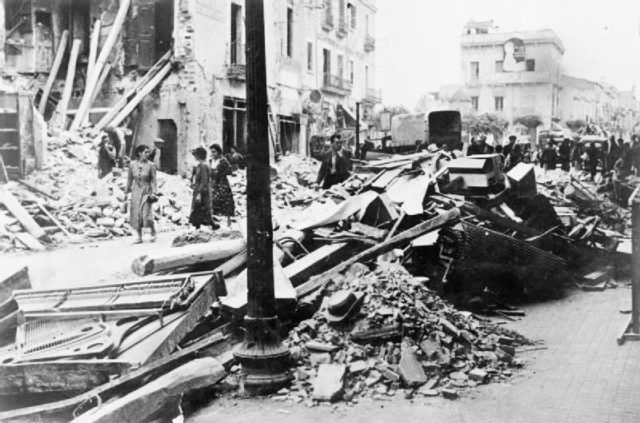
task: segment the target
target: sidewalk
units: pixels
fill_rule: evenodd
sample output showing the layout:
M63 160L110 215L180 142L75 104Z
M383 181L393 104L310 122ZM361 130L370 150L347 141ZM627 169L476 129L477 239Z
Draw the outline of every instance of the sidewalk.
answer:
M618 311L630 308L630 290L622 285L618 289L589 293L574 290L560 300L524 307L527 316L518 322L510 322L508 326L535 340L542 340L544 349L522 353L518 356L526 362L525 368L514 375L511 383L485 385L470 391L457 401L416 396L412 401L406 400L399 394L388 401L374 401L366 399L353 406L342 403L309 408L301 404L289 404L267 399L241 399L227 398L213 399L211 403L185 420L196 423L213 421L240 422L259 421L263 423L274 422L414 422L636 422L640 421L640 342L628 342L622 346L617 346L616 339L629 316Z

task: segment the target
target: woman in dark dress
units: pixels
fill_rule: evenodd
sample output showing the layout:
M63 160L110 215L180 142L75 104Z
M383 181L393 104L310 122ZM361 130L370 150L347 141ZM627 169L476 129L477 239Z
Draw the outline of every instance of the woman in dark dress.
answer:
M219 226L213 222L211 195L211 180L210 182L211 173L209 165L206 163L207 155L206 149L202 147L198 147L191 152L197 161L197 165L193 168L192 181L193 194L189 221L197 230L202 225L208 225L215 229Z
M101 179L111 172L116 163L116 152L114 147L110 139L107 135L104 135L101 140L98 152L98 177Z
M212 210L214 215L219 216L227 216L227 222L230 227L231 224L231 217L235 215L235 211L234 200L227 176L231 173L231 167L227 159L223 156L221 147L217 144L211 144L210 149L212 155L211 166L212 196Z

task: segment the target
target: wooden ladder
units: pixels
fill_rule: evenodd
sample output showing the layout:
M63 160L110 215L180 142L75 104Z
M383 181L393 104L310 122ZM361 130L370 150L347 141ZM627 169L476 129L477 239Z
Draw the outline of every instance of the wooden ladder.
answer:
M280 139L271 105L271 103L269 100L268 105L269 137L274 149L274 157L277 162L282 154L282 150L281 146Z

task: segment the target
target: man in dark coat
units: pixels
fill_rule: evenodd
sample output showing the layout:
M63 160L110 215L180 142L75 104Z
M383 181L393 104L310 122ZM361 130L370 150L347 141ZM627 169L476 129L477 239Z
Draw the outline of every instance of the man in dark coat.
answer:
M570 172L571 152L572 148L571 147L571 141L569 138L565 138L559 147L558 153L558 157L562 170L566 172Z
M486 143L487 136L481 135L477 143L470 145L467 152L467 156L483 154L490 154L494 152L494 149Z
M321 164L316 183L324 189L327 189L346 180L350 175L352 168L351 153L342 149L342 141L339 134L335 134L330 137L331 143L331 150L327 153L323 155Z
M514 148L517 137L515 135L511 135L510 137L509 135L509 142L503 149L503 155L507 158L513 149Z

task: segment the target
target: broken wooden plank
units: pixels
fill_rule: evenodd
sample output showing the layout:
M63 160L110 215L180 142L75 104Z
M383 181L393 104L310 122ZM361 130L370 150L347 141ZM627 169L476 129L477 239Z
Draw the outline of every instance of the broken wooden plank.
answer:
M305 256L295 261L284 268L285 274L294 286L295 286L306 280L310 277L319 273L324 269L335 266L337 264L350 254L352 247L350 243L345 242L330 244L324 245Z
M41 96L38 110L41 115L45 114L46 106L51 89L56 79L64 54L68 40L69 32L68 30L64 30L61 36L58 48L50 71Z
M121 375L133 368L133 363L118 359L114 360L102 359L100 360L59 360L53 361L6 364L0 365L0 395L10 395L45 392L80 391L84 391L108 382L113 375ZM28 386L28 391L24 389Z
M13 291L17 289L31 289L31 285L27 266L11 264L4 264L0 270L0 304L11 298Z
M403 232L360 253L318 276L300 285L296 289L299 298L309 294L322 287L331 280L334 275L343 271L353 264L362 261L367 260L390 251L399 246L427 232L431 231L457 219L460 215L460 210L456 208L442 212L442 213Z
M81 43L81 39L74 39L68 62L67 74L63 91L60 101L58 104L57 114L57 119L59 119L59 123L63 129L66 125L66 113L73 88L77 59Z
M29 233L27 232L19 232L12 235L27 248L34 251L42 251L46 250L45 246ZM45 233L46 235L46 230Z
M99 423L143 422L148 420L149 416L162 409L165 403L175 397L179 397L186 391L208 387L220 381L226 374L224 367L218 360L212 357L204 357L186 363L138 389L122 397L103 404L96 409L86 412L72 421L78 423L88 422Z
M172 53L170 49L163 57L158 60L154 65L143 77L139 79L133 87L121 98L117 102L111 106L111 110L104 116L100 120L95 126L95 130L100 130L109 124L112 119L126 106L128 102L141 88L145 86L152 77L156 74L158 70L165 66L170 59Z
M0 421L7 422L46 421L67 421L71 419L73 411L83 404L91 404L94 399L99 398L102 403L117 395L121 395L138 388L162 374L166 373L187 362L202 355L203 351L212 354L219 354L223 351L230 350L231 345L222 345L230 338L224 334L230 330L228 324L211 331L209 336L165 358L141 367L115 379L109 381L86 392L71 398L49 403L0 413ZM223 365L227 365L226 361L222 361Z
M403 210L398 218L389 232L385 241L389 240L395 235L398 228L402 222L402 221L406 215L406 212Z
M85 90L80 104L78 108L79 110L69 129L74 130L78 129L80 125L84 120L86 114L90 106L91 99L95 90L100 88L97 85L99 77L115 43L120 34L122 26L128 14L131 0L121 0L119 3L119 8L111 26L109 33L103 45L94 67L92 74L88 76L85 86Z
M388 232L387 230L381 229L368 225L358 222L352 222L350 226L349 232L360 234L372 239L380 241L385 238Z
M317 377L314 382L313 395L313 399L319 401L333 401L339 399L343 391L344 379L346 371L346 366L342 364L321 364L318 369Z
M52 200L57 201L60 199L48 193L43 191L30 183L23 179L19 179L18 182L27 188L31 191L40 195L42 195Z
M118 126L138 105L148 94L160 84L165 77L169 74L173 67L173 63L169 62L136 94L136 96L108 123L112 126Z
M398 325L394 324L393 325L385 326L378 328L354 331L350 334L353 341L364 344L375 343L385 341L401 339L402 331Z
M218 240L206 243L169 248L149 255L143 255L135 259L132 264L131 268L134 273L141 276L165 270L177 268L205 262L210 262L231 257L241 252L245 249L245 241L241 238L229 239Z
M101 20L97 19L94 23L94 27L90 39L90 43L89 54L87 64L87 80L91 77L95 67L98 47L100 35L101 24Z

